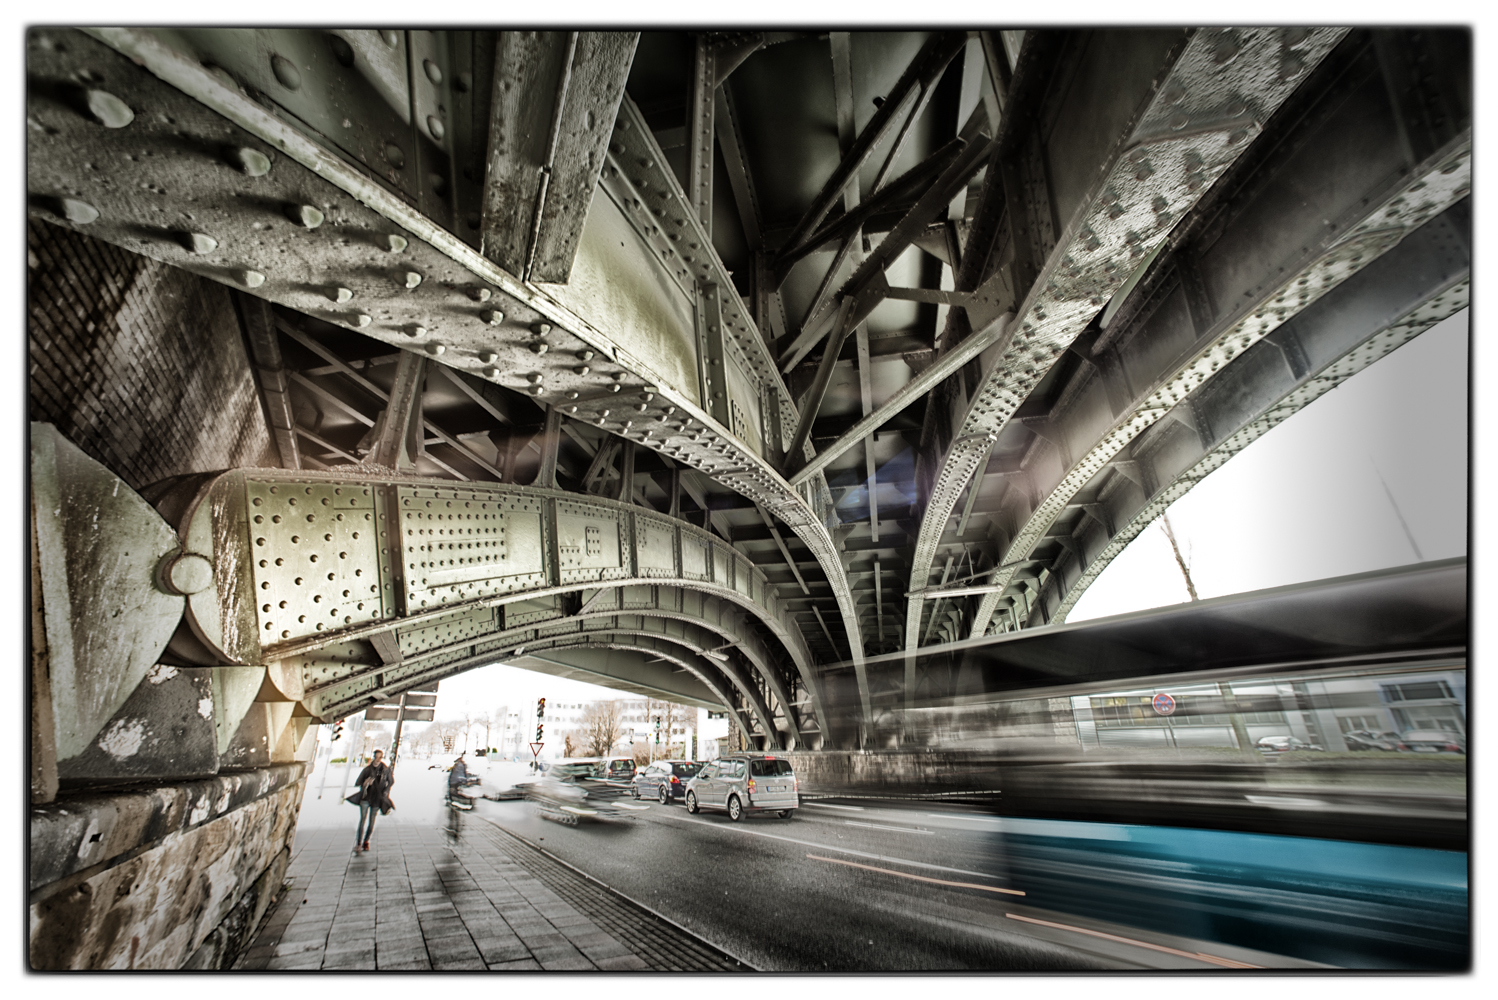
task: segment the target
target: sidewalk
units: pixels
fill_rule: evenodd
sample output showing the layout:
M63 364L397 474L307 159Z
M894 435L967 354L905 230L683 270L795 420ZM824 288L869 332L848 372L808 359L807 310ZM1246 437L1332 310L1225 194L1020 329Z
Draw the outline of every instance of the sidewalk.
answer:
M318 826L298 833L286 890L236 969L305 970L678 971L751 971L747 967L472 813L463 815L461 833L455 840L448 828L426 820L399 820L396 813L381 820L369 853L351 853L351 829Z

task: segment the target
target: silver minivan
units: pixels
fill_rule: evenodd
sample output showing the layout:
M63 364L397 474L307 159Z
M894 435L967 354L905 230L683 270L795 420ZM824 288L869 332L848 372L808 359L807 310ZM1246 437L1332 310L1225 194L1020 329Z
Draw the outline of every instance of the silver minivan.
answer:
M731 820L738 821L747 813L775 811L781 819L789 819L799 804L798 782L789 760L761 754L733 754L709 762L688 782L685 796L688 812L696 813L703 809L720 809L727 812Z

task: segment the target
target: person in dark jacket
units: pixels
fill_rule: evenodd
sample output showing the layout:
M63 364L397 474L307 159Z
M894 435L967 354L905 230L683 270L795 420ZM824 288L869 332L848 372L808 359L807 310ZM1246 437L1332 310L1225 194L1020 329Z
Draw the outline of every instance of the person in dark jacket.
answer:
M360 807L360 817L356 832L355 851L369 851L369 843L376 817L380 811L389 811L389 791L393 783L393 769L384 763L382 750L374 750L372 764L365 767L360 773L357 781L358 791L349 799Z

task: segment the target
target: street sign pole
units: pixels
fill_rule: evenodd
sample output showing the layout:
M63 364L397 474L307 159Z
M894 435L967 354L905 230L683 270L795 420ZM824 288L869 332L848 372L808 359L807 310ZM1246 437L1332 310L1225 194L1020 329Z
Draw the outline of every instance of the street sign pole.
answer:
M396 720L396 724L390 756L390 764L392 768L396 762L400 743L402 728L406 713L407 693L401 693Z
M321 799L326 786L328 773L331 768L331 764L333 749L330 741L328 748L328 759L323 768L320 785L319 786L318 799Z
M350 744L350 749L346 754L346 762L340 798L344 798L349 780L351 767L361 743L365 717L361 714L351 725Z

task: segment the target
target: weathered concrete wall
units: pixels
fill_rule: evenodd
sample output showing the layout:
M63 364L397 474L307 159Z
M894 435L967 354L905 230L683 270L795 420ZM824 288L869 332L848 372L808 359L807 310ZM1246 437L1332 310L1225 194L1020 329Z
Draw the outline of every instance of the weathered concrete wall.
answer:
M292 764L194 782L130 792L81 795L31 809L30 962L33 969L176 969L193 959L197 968L221 967L244 942L276 892L285 869L305 781L303 764Z

